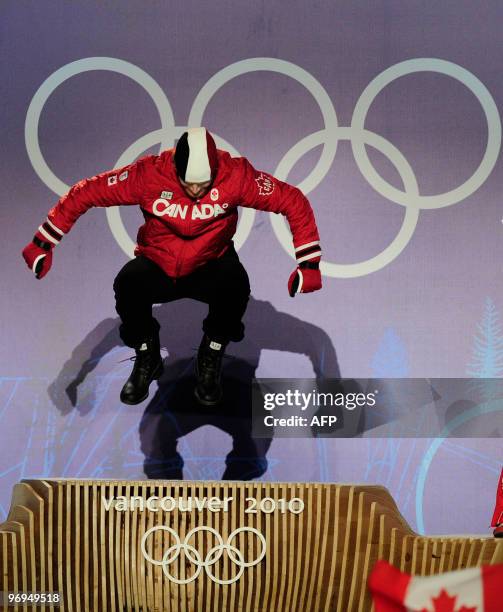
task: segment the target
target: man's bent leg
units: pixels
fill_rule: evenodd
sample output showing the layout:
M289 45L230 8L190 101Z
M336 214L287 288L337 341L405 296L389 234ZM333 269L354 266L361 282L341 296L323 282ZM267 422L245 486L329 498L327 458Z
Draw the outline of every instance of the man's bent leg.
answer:
M128 262L120 271L114 281L114 290L116 302L116 310L121 319L120 335L125 344L134 348L144 338L159 332L159 324L152 316L152 304L170 300L174 289L173 281L153 262L147 258L139 256Z
M200 345L196 362L197 385L195 391L196 398L205 405L215 405L221 400L222 392L220 381L223 355L228 341L240 341L244 336L244 327L242 320L248 302L250 291L248 276L233 248L222 257L207 264L186 279L184 290L187 296L206 302L209 306L208 315L203 323L204 336Z
M135 405L147 398L149 386L152 380L159 378L163 370L163 363L160 355L159 324L152 316L152 305L157 302L168 301L171 296L173 283L156 264L143 257L138 257L126 264L119 273L114 282L114 288L116 300L116 309L122 320L120 331L121 337L125 343L135 349L136 355L133 370L121 391L121 402L128 404Z
M230 341L238 342L244 338L244 325L242 321L250 297L250 287L248 275L232 246L225 255L208 263L187 278L187 284L183 288L186 295L207 303L209 307L208 315L203 322L203 330L210 339L222 344L226 344Z

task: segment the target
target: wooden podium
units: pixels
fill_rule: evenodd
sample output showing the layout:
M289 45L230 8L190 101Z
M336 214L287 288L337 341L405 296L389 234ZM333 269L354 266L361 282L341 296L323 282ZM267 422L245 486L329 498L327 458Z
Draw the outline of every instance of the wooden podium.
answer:
M419 537L408 527L387 490L382 487L309 483L59 480L25 480L15 486L8 520L0 527L1 591L8 592L61 593L61 607L15 604L5 610L57 610L89 612L266 610L291 611L370 611L371 601L365 583L376 559L385 559L405 571L422 576L460 568L503 562L503 542L490 538Z

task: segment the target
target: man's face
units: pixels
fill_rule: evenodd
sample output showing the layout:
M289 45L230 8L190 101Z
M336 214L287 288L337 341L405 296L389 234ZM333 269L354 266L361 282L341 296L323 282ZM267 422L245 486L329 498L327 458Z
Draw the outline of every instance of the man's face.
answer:
M211 180L205 182L199 183L190 183L183 181L180 177L179 181L187 195L192 198L197 199L202 197L208 190L211 184Z

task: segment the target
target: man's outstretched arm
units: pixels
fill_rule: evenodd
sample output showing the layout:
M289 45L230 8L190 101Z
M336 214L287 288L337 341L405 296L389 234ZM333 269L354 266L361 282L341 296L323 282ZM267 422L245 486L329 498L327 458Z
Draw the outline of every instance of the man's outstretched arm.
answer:
M119 205L131 205L138 204L141 200L146 167L151 163L152 155L128 166L102 173L90 178L82 180L73 186L67 194L63 196L49 212L47 218L38 228L32 240L23 250L22 254L28 267L32 270L36 277L40 279L46 275L52 264L52 250L70 230L79 217L92 207L105 207Z
M297 268L290 276L288 283L288 290L292 297L297 293L307 293L321 289L322 284L319 266L321 251L319 235L313 211L309 202L299 189L275 178L267 173L255 170L251 164L243 157L235 161L240 165L242 177L242 205L260 210L284 215L288 222L293 239Z

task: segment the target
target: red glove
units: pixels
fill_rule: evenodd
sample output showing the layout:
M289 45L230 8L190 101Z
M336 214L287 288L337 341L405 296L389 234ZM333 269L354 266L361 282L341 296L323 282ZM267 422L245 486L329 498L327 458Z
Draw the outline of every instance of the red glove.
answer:
M288 290L291 297L294 297L296 293L309 293L321 289L322 285L321 274L319 268L319 262L311 262L307 261L299 264L297 268L290 276L288 283Z
M59 243L64 233L47 219L38 229L32 241L23 249L22 254L25 261L28 266L33 272L38 280L43 278L48 272L52 264L52 249Z

